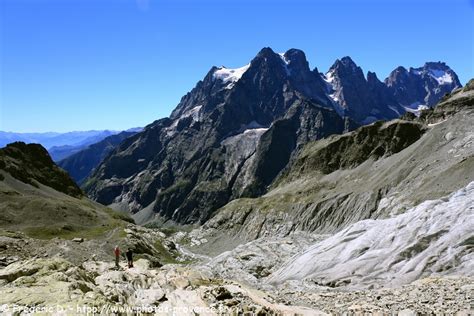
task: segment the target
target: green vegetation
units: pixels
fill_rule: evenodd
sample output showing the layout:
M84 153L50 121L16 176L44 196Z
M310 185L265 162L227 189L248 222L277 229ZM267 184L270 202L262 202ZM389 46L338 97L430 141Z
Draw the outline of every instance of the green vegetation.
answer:
M164 225L160 222L154 221L143 225L143 226L150 229L158 229L167 236L170 236L182 230L175 226L162 226Z
M0 236L2 236L12 238L23 238L24 236L20 233L15 231L7 230L0 228Z
M103 235L106 231L105 227L95 227L90 229L86 229L82 230L77 228L65 227L31 227L24 230L26 234L30 237L40 239L45 239L45 240L54 238L69 239L76 237L82 237L88 239Z
M474 90L474 79L471 79L465 86L463 89L463 91L466 91L464 92Z
M125 213L112 210L111 209L110 215L115 219L121 220L132 224L135 224L135 222L133 218L128 214Z
M48 240L53 238L70 239L77 237L88 239L98 239L117 228L121 228L115 233L118 238L123 238L127 235L123 233L123 228L126 226L124 222L119 220L113 220L104 225L88 227L82 226L75 226L69 225L57 226L43 227L45 226L33 227L28 227L23 230L29 237L34 238Z
M164 246L161 241L157 241L156 243L155 241L154 248L156 249L159 254L159 259L162 264L173 264L180 263L180 262L176 260L176 259Z
M364 126L353 132L319 141L308 143L303 150L288 173L298 176L313 171L319 171L325 174L328 174L339 169L347 169L355 167L361 164L370 158L377 159L383 156L389 156L402 150L410 145L419 139L425 131L422 125L418 123L399 120L385 123L380 121L370 125Z

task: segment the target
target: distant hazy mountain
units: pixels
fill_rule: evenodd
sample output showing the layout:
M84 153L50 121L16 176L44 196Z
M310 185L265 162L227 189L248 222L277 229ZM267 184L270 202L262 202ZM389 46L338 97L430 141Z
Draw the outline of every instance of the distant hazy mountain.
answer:
M50 132L42 133L24 133L6 132L0 131L0 147L3 147L10 143L19 141L27 143L36 143L40 144L47 149L54 161L59 161L85 148L90 145L98 142L109 136L120 133L120 131L102 130L93 130L91 131L78 131L63 133ZM143 128L132 128L126 131L133 132L139 131Z
M183 223L206 222L215 210L237 197L252 197L261 195L306 143L350 130L373 121L394 119L405 113L407 104L401 91L409 90L416 95L407 99L432 105L448 92L460 86L456 76L446 65L427 63L415 81L393 78L382 82L371 72L366 76L350 57L339 59L324 75L316 69L311 70L302 50L292 49L281 55L268 48L263 48L250 63L240 68L213 67L191 92L186 94L169 117L153 122L141 132L123 141L113 153L104 159L86 183L86 189L90 196L101 203L127 209L133 213L143 210Z
M17 141L21 141L27 143L36 143L40 144L47 149L49 149L55 146L63 146L67 145L72 146L79 146L93 143L113 134L119 133L119 131L99 130L94 130L90 131L78 131L63 133L48 132L46 133L22 133L6 132L0 131L0 146L3 147L8 144Z
M51 147L48 151L55 162L61 161L62 160L82 150L88 146L88 143L87 145L73 146L67 145L59 146L55 146Z
M98 142L79 149L73 154L58 162L58 165L68 172L73 179L79 184L81 184L85 178L89 176L90 172L118 145L125 139L135 134L137 132L130 131L126 131L118 134L109 136Z

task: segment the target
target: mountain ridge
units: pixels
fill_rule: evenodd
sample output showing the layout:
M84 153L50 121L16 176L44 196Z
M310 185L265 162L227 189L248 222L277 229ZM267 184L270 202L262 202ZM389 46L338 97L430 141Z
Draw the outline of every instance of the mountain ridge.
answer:
M303 51L294 48L280 55L268 47L262 49L246 66L235 69L212 67L205 77L188 93L184 96L169 117L151 123L143 131L122 144L98 166L95 172L85 182L84 188L92 198L104 204L134 213L145 209L162 217L183 223L202 223L208 220L215 210L235 198L246 196L254 197L265 193L269 184L273 181L305 143L334 134L339 134L352 130L361 125L382 119L387 120L399 117L406 110L398 101L392 89L370 72L365 76L360 68L348 57L337 60L326 74L320 74L316 68L311 70ZM442 86L456 88L459 81L441 83L426 75L417 84L422 87L427 79L432 90ZM234 146L224 140L232 137L240 145ZM431 95L441 99L441 94L437 92ZM243 149L245 155L235 154ZM280 125L282 133L275 133Z

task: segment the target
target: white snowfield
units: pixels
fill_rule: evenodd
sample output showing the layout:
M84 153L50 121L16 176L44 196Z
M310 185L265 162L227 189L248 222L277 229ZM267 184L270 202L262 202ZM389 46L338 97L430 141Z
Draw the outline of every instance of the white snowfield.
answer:
M452 76L445 71L437 69L430 69L430 76L434 78L440 85L446 84L450 84L454 81L453 80Z
M399 286L430 275L461 275L470 276L474 275L474 181L467 186L444 199L426 201L402 214L386 219L360 221L324 240L315 244L302 253L293 257L278 270L269 276L267 282L277 285L293 280L326 284L347 284L351 287L362 288L370 285L379 286Z
M215 79L219 79L223 81L224 83L228 83L227 89L228 89L232 88L235 83L236 82L237 82L248 69L250 66L250 64L248 64L244 66L239 68L233 69L222 67L214 72L213 76Z
M416 103L413 103L408 106L404 106L404 110L405 108L406 112L410 112L414 114L418 117L420 116L422 110L426 110L430 108L426 105L419 102L414 102Z
M439 85L449 84L453 83L454 79L451 74L450 74L444 70L438 69L429 68L426 70L421 71L417 69L412 68L411 71L416 75L420 76L427 73L428 74L434 79L438 82Z

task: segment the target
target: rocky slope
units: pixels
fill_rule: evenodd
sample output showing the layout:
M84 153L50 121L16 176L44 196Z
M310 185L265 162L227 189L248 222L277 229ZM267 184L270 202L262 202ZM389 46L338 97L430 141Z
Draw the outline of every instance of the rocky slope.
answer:
M124 140L129 137L135 134L135 132L126 132L126 131L105 138L98 142L81 149L77 152L70 155L66 158L59 161L58 165L69 173L69 174L79 185L87 178L94 168L96 168L110 152Z
M55 238L62 238L73 244L72 239L76 237L90 239L93 247L97 247L97 241L92 240L106 236L118 238L117 227L124 227L132 220L127 216L116 212L86 198L68 174L54 164L47 152L41 145L35 144L13 143L0 150L0 235L1 241L0 252L4 255L14 255L16 248L26 246L25 251L18 252L25 257L33 253L40 254L41 250L36 246ZM35 238L36 242L23 242L23 238ZM53 242L53 248L61 248L62 246ZM70 246L64 245L62 252Z
M41 145L35 144L13 143L0 150L0 266L25 258L58 256L75 264L93 258L105 260L111 258L113 247L118 244L122 247L131 247L135 253L149 260L153 264L160 262L175 262L179 254L173 252L174 246L168 249L163 243L166 236L162 233L148 230L132 225L133 220L128 216L112 210L86 198L67 173L55 165L46 151Z
M470 305L472 297L473 280L465 277L442 278L438 277L426 278L399 288L385 288L351 292L324 287L309 291L292 288L275 289L271 291L259 290L237 281L216 278L202 267L185 267L177 265L167 265L158 269L152 267L146 259L136 260L134 269L123 268L116 270L111 262L97 261L87 261L78 266L60 258L50 259L32 259L14 264L0 270L0 300L2 312L40 312L76 314L99 313L105 314L118 313L156 313L160 315L172 315L178 313L182 315L225 315L243 313L265 315L329 315L344 313L379 313L399 315L408 315L436 313L444 313L460 315L468 315L472 310Z
M401 213L425 200L439 198L461 188L474 180L474 153L472 125L474 90L459 90L433 110L428 111L412 121L397 120L386 123L375 123L345 135L332 137L307 144L288 169L277 179L268 193L256 199L236 199L220 209L214 217L204 225L207 239L215 244L215 249L221 249L229 239L239 235L239 240L251 240L264 236L285 236L295 231L316 231L320 233L334 232L352 223L369 218L381 218Z
M383 119L393 119L404 113L404 105L391 87L379 80L374 73L369 73L366 78L359 67L348 57L337 60L326 74L321 74L317 69L311 70L303 52L293 48L282 55L264 47L248 65L235 69L213 67L205 77L193 90L184 96L169 118L159 120L146 127L144 131L128 139L100 164L84 185L89 196L100 203L131 213L142 222L158 218L184 224L203 223L213 216L215 211L230 201L240 197L257 197L267 192L268 187L296 156L307 142L352 130L360 125ZM459 82L454 79L451 85L426 75L416 82L429 90L456 88ZM433 100L442 96L433 92ZM451 70L444 66L446 73L453 74ZM402 87L404 81L391 80L398 83Z

